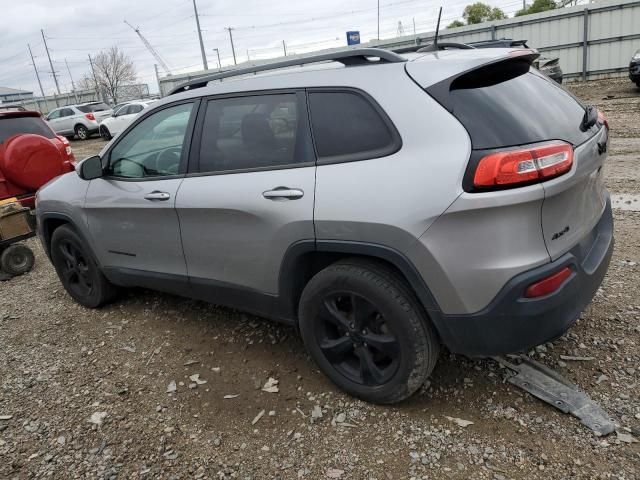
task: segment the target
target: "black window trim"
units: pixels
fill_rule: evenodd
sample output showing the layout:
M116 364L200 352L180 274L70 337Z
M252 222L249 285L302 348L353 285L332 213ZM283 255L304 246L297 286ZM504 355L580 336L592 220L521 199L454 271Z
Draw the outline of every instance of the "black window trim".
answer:
M165 104L157 108L149 109L128 126L117 138L101 158L103 169L105 172L109 164L111 152L133 128L148 117L165 109L184 104L192 103L193 107L186 130L179 168L179 173L174 175L163 175L135 178L106 175L103 178L108 180L130 182L140 182L164 180L183 178L186 176L187 164L191 149L195 122L200 112L201 98L191 98Z
M303 124L298 127L300 132L304 132L309 136L312 143L310 123L308 115L304 115L304 112L308 112L308 108L306 94L304 88L287 88L283 89L258 90L226 93L201 97L202 106L199 110L194 130L190 152L186 177L194 177L226 175L277 170L287 170L298 168L312 167L316 165L315 157L312 161L276 165L264 167L258 167L208 172L199 172L200 147L204 125L207 103L212 100L257 96L291 94L295 94L298 102L300 102L300 109L303 114L299 117ZM315 145L313 149L315 154Z
M402 139L394 123L386 112L370 94L358 88L341 86L333 87L311 87L306 89L309 120L309 124L311 128L313 143L318 165L326 165L376 159L386 157L395 154L401 149L403 144ZM312 123L312 114L308 94L317 92L322 93L347 93L358 95L371 105L379 116L389 131L392 141L388 146L382 148L349 154L337 155L322 157L318 154Z

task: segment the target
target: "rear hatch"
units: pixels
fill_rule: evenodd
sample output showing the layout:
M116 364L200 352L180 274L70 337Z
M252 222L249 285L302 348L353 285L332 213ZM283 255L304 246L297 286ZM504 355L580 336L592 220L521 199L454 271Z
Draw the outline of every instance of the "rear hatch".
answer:
M109 106L101 102L97 102L99 103L94 103L83 105L77 107L81 112L86 113L93 113L96 121L100 122L113 114L113 110Z
M501 56L481 66L468 69L431 85L423 85L429 93L461 122L469 133L473 150L463 185L466 191L481 193L482 189L474 188L474 171L480 160L490 154L503 151L533 148L552 141L568 144L573 148L573 163L569 170L557 177L541 182L545 192L542 208L541 223L546 246L551 258L555 259L586 238L600 218L606 205L607 196L602 177L602 167L606 157L607 129L597 117L597 111L582 104L568 92L532 67L531 63L537 56L534 52L526 50L513 51L503 50ZM406 71L419 82L419 75L414 75L410 61ZM516 188L521 185L506 185L492 188Z

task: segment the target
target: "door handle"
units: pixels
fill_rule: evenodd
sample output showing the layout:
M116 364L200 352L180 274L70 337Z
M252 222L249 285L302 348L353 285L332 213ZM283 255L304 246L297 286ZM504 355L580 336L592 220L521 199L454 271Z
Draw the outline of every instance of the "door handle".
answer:
M284 187L279 187L263 192L263 197L270 200L293 200L302 198L304 194L303 190L294 188Z
M171 195L166 192L154 191L145 195L144 197L146 200L157 201L165 201L169 199Z

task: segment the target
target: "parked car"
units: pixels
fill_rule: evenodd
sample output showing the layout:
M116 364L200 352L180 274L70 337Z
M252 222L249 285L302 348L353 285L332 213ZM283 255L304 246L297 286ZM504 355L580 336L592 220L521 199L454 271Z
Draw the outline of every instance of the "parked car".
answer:
M100 123L99 132L103 139L108 140L122 132L135 118L141 112L154 102L154 100L148 101L139 101L127 103L118 108L114 108L114 112L111 117L107 117Z
M637 86L640 87L640 48L634 54L630 61L629 68L629 76L632 82L636 83Z
M540 56L532 63L535 67L558 83L562 85L563 77L563 72L560 66L558 57L548 57ZM473 42L467 44L476 48L530 48L527 44L527 40L516 40L503 38L501 39Z
M20 110L22 111L0 111L0 200L16 197L24 207L34 208L35 193L38 189L56 176L73 171L75 163L75 159L68 140L64 137L55 134L42 118L40 112Z
M150 107L99 153L79 164L79 173L62 176L39 191L36 208L41 241L70 297L86 307L98 307L113 299L118 287L145 287L227 305L297 326L310 355L329 378L346 391L371 402L390 403L407 398L421 386L435 366L441 342L449 351L475 357L524 351L562 335L592 299L607 270L613 249L611 205L601 174L607 151L608 127L596 108L584 105L531 66L538 53L525 49L466 49L403 56L380 49L354 49L236 70L193 80ZM280 67L278 74L259 74ZM214 81L235 75L234 81Z
M109 106L101 102L90 102L77 105L70 105L52 110L47 116L46 120L54 131L59 134L71 138L77 137L81 140L88 140L92 134L98 132L100 122L104 119L111 116L113 112Z

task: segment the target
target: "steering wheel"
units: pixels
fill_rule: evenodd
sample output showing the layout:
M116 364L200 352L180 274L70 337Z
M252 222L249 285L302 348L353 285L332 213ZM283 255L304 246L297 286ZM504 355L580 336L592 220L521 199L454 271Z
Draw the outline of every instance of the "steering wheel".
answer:
M179 169L180 162L182 149L181 147L171 147L166 149L159 153L156 159L156 169L160 172L166 172L172 174L177 174Z

